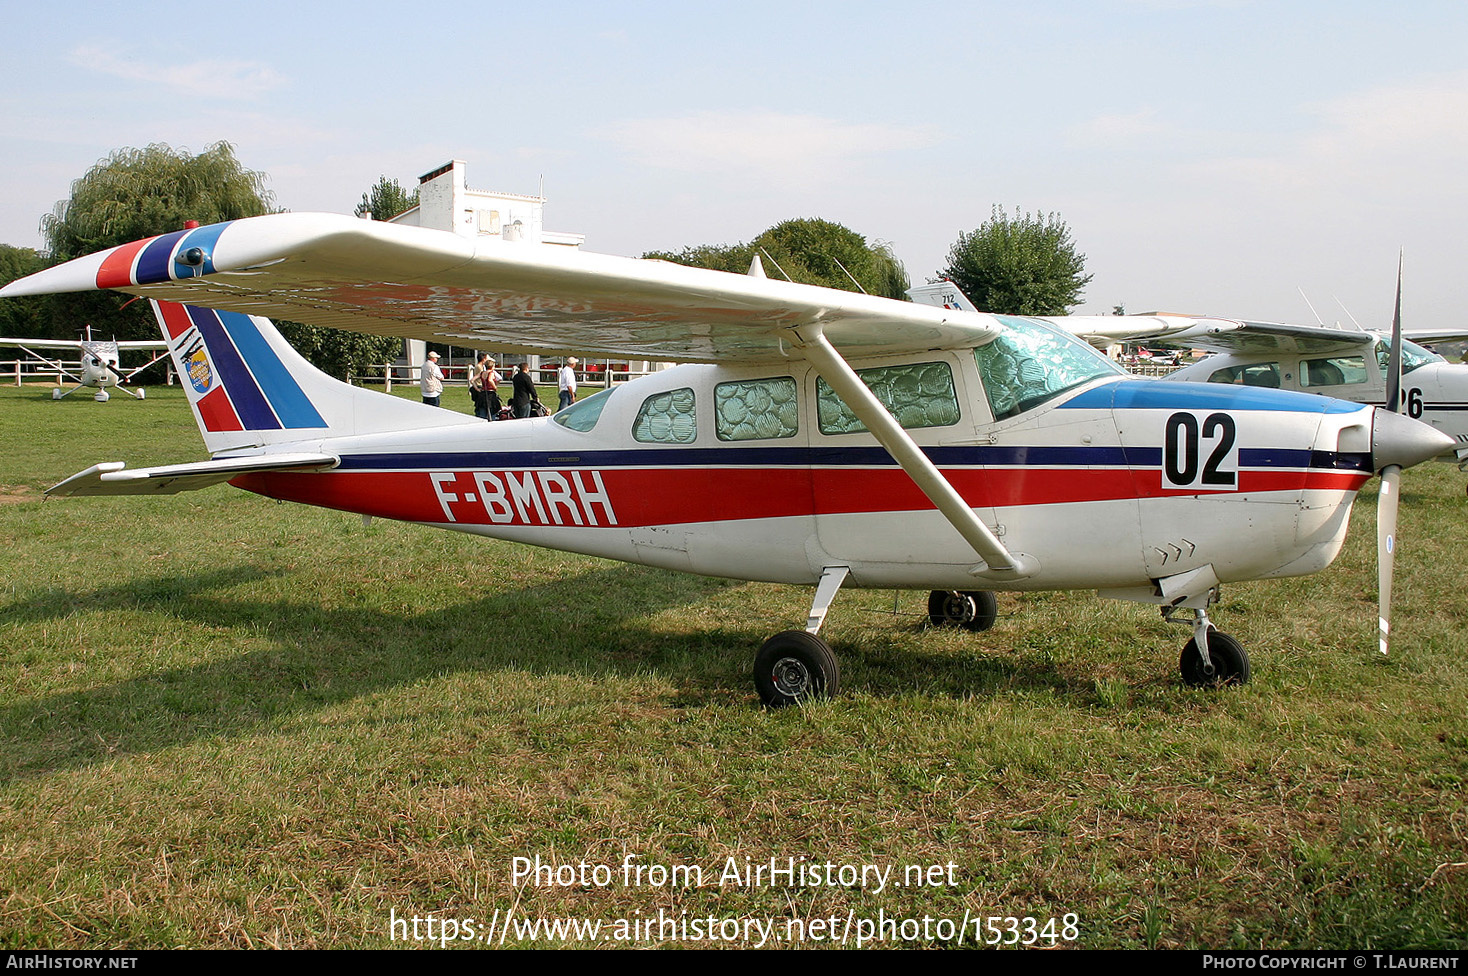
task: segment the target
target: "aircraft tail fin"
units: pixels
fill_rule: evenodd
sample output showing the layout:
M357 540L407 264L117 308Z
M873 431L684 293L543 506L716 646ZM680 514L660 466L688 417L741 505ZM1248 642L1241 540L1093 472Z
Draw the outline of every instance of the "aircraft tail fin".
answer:
M907 292L909 299L915 303L965 311L978 311L971 301L967 298L954 282L946 280L911 287Z
M267 318L155 300L151 301L209 453L322 440L326 438L480 422L474 417L354 387L320 372L295 351Z

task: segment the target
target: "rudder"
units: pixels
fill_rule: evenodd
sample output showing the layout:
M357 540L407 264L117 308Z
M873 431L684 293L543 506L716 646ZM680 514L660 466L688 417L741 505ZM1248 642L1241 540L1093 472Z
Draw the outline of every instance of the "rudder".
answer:
M342 436L477 422L475 418L350 386L321 372L299 355L267 318L240 313L152 300L152 305L209 453Z

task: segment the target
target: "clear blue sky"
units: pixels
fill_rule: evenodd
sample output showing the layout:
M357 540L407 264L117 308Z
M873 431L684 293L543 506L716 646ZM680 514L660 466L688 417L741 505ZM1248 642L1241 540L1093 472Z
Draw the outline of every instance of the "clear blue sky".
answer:
M1337 299L1368 326L1389 321L1398 248L1405 248L1407 327L1449 327L1464 304L1463 229L1468 203L1468 2L1125 0L939 3L437 3L13 4L7 8L0 191L0 242L38 246L38 221L94 162L116 148L162 142L194 150L228 139L246 166L265 172L281 207L348 212L381 174L408 185L449 158L466 159L471 187L545 195L547 228L587 235L587 249L621 254L745 240L785 217L821 216L893 245L915 282L937 273L958 234L982 224L994 205L1061 215L1095 275L1080 311L1163 309L1288 321L1311 321L1301 288L1326 320L1345 318Z

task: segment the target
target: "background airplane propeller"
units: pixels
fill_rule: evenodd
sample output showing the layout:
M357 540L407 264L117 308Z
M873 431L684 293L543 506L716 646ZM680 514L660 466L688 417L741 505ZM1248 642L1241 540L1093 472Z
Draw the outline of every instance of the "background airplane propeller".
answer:
M1398 518L1401 466L1397 464L1388 464L1381 469L1377 519L1379 592L1379 652L1384 655L1388 653L1390 622L1390 607L1394 568L1396 527ZM1401 413L1402 328L1401 323L1402 259L1399 253L1399 265L1385 403L1395 412Z

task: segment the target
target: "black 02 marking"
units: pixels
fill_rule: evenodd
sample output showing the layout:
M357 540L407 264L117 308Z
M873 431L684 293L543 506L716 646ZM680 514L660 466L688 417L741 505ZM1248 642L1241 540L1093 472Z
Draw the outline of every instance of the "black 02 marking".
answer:
M1170 416L1166 422L1163 443L1163 475L1165 488L1237 488L1237 464L1234 452L1237 436L1235 420L1227 413L1210 413L1200 422L1197 415L1180 411ZM1206 461L1202 460L1206 442L1208 453Z

